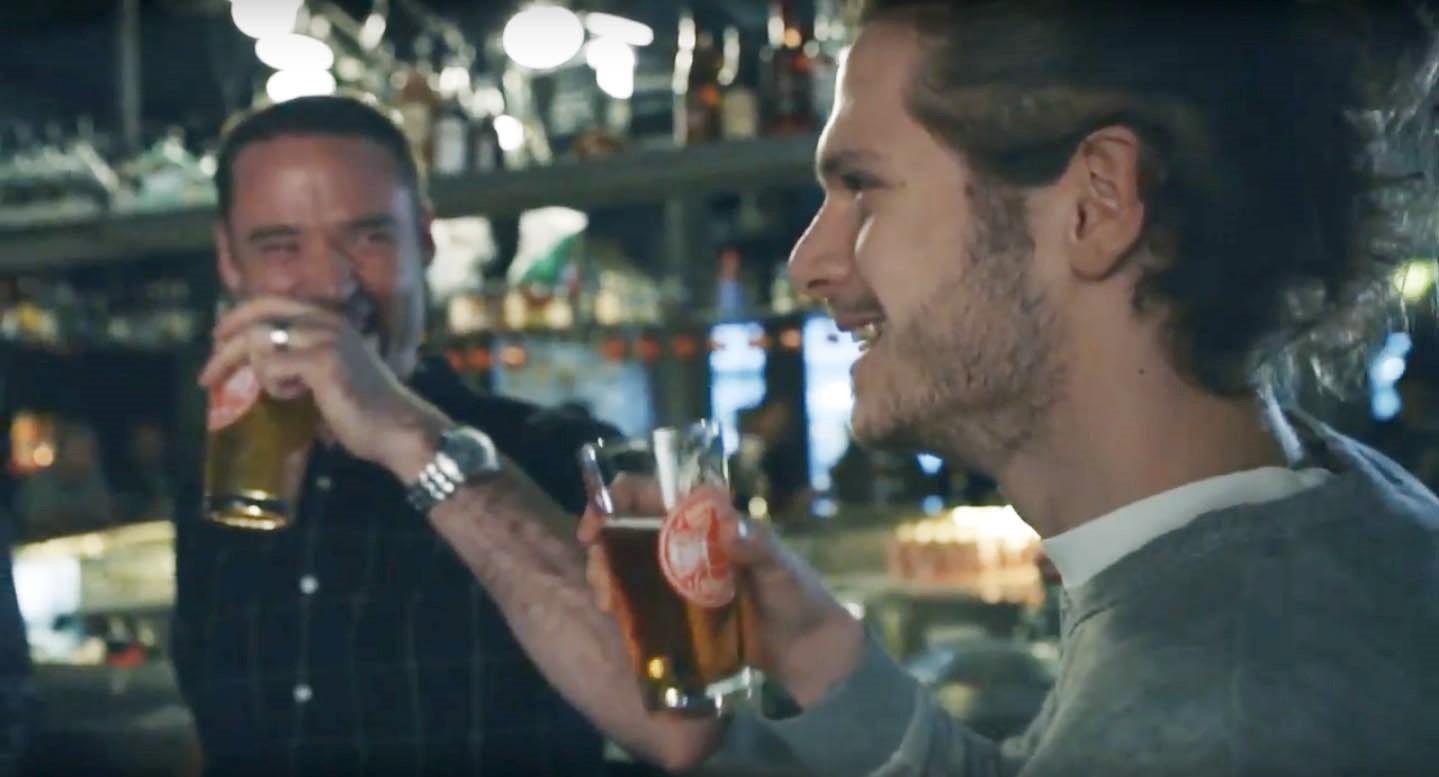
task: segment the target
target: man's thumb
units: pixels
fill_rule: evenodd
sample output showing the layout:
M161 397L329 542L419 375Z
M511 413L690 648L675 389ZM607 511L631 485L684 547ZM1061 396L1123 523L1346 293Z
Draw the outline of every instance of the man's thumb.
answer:
M726 526L726 530L722 536L732 562L738 566L756 570L773 565L778 562L780 555L778 541L771 527L765 522L754 520L746 516L740 515Z

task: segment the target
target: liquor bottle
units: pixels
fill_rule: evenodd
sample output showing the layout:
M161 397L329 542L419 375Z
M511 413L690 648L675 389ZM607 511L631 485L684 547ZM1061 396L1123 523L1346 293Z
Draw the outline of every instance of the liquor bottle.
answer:
M811 34L800 18L794 0L772 0L768 27L769 43L763 54L764 76L764 126L766 134L786 134L812 131L817 126L813 98L811 54L806 52L806 44L811 42Z
M724 64L719 78L724 88L721 110L721 135L728 140L752 138L758 135L760 123L759 100L753 79L752 67L745 67L750 60L746 57L738 27L730 26L723 31L723 56Z
M687 138L688 119L687 115L688 87L696 43L696 26L692 12L684 9L679 16L676 53L672 78L672 107L673 119L672 124L673 138L676 145L684 145Z
M440 99L434 88L435 79L431 60L431 44L427 38L421 37L415 43L416 63L404 68L396 74L393 83L395 94L394 102L400 114L404 132L418 156L427 163L433 158L432 147L433 126L440 104Z
M469 162L472 118L467 106L470 96L468 89L455 89L440 96L440 102L433 121L430 147L432 156L430 161L433 172L439 176L456 176L467 172L471 166Z
M811 59L811 78L812 104L817 121L823 123L831 113L835 99L838 67L844 55L846 35L843 22L838 13L836 0L815 0L814 40L809 45L813 52Z
M478 117L470 126L470 171L478 173L492 172L503 168L503 157L493 115L486 114Z
M720 83L720 74L724 63L722 53L709 32L699 30L691 13L687 11L681 16L679 39L680 44L676 60L675 80L676 94L676 141L682 145L711 142L721 138L722 87Z
M490 80L481 80L476 82L470 103L471 117L468 160L471 173L487 173L504 169L504 153L501 147L495 121L504 110L504 98L498 87Z

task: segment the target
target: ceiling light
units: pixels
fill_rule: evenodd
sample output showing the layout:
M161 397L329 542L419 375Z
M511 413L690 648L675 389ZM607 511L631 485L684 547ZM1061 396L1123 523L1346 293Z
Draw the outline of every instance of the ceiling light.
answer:
M522 147L524 140L524 128L522 123L516 118L507 114L503 114L495 117L493 124L499 146L505 151L515 151Z
M303 4L303 0L233 0L231 7L232 20L240 31L250 37L257 39L286 34L294 30L298 13Z
M583 24L573 12L560 6L536 3L528 6L514 15L505 26L502 35L502 44L505 52L515 63L532 70L552 70L570 61L581 50L585 35Z
M438 82L438 91L443 95L454 95L468 92L471 87L471 75L469 69L463 65L451 64L443 68L439 75Z
M263 38L256 41L255 52L258 59L265 64L277 70L304 70L319 71L328 70L334 65L335 57L329 46L313 37L291 33Z
M614 99L625 100L633 98L635 81L633 68L621 69L612 68L596 71L596 84L603 92Z
M647 24L621 16L598 12L592 12L585 15L584 26L595 36L615 38L632 46L641 47L651 44L654 39L653 29Z
M383 40L387 25L385 16L378 13L372 12L366 19L360 32L359 37L362 46L367 50L376 48Z
M633 70L636 63L636 57L633 48L625 42L614 38L604 37L597 37L585 45L585 55L586 63L596 71L625 68Z
M272 102L278 103L304 96L313 96L333 94L337 86L335 79L328 71L302 70L281 70L271 75L266 84L266 94Z

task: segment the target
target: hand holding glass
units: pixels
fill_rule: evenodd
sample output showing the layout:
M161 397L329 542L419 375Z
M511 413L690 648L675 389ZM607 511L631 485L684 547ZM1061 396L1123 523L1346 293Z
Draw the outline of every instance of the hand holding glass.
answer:
M591 506L602 518L601 542L613 583L612 600L648 709L692 716L721 714L752 691L754 680L746 665L741 617L744 594L718 540L719 525L731 508L721 437L717 423L702 420L684 427L655 429L646 439L600 441L583 447L579 455Z

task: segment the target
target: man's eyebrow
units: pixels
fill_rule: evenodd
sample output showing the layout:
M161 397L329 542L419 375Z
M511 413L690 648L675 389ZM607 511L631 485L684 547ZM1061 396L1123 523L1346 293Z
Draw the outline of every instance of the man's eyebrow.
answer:
M821 182L833 178L843 169L860 164L877 162L883 160L883 155L872 151L857 149L844 149L824 154L817 164L816 174Z
M398 224L394 216L384 213L376 213L359 217L348 221L343 224L344 228L350 231L381 228L393 228Z
M275 238L288 238L298 236L302 231L294 225L283 224L262 226L251 229L246 238L247 242L252 244Z

